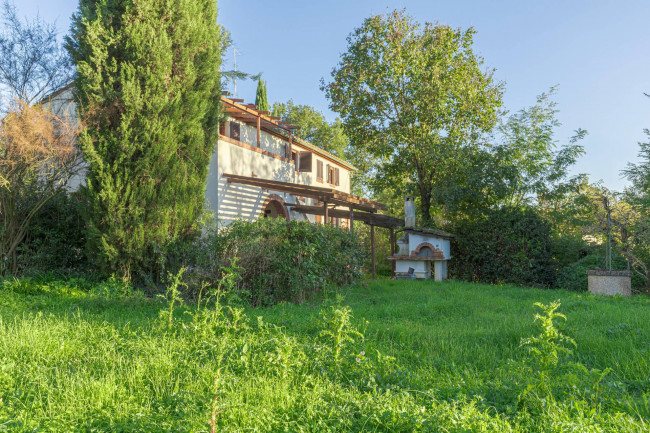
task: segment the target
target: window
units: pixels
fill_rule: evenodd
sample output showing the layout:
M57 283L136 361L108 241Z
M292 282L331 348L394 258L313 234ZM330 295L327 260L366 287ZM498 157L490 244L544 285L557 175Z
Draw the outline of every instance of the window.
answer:
M321 160L317 160L317 179L322 181L323 179L323 163Z
M327 167L327 182L330 184L334 184L335 180L335 172L334 167L328 164Z
M339 176L339 169L338 167L334 169L334 183L337 187L338 186L340 185Z
M236 122L231 121L229 127L230 125L230 138L240 141L240 136L241 138L240 131L240 124Z
M294 151L292 151L292 159L294 163L294 168L297 172L299 169L299 157L298 152Z
M312 152L308 151L304 151L299 153L299 171L302 172L312 172Z

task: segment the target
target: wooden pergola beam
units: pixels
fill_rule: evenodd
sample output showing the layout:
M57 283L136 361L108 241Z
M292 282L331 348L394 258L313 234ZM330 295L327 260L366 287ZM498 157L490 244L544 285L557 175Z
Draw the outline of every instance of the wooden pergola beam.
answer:
M403 220L387 215L365 212L361 212L348 209L330 208L328 211L328 216L351 220L351 226L356 219L366 224L385 228L392 229L403 226L404 222ZM316 215L324 215L323 207L319 206L311 206L286 203L287 207L292 207L295 211L307 214ZM335 204L330 202L329 202L329 204Z
M297 195L305 196L321 200L327 200L329 203L344 206L351 206L357 209L373 212L380 210L385 210L386 206L380 203L330 188L312 186L271 180L230 174L224 174L222 175L228 182L245 184L271 190L286 192Z

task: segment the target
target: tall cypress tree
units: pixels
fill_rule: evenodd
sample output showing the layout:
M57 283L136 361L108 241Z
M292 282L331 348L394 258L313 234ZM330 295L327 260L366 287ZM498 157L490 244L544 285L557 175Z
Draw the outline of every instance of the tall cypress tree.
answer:
M269 106L268 102L266 86L266 82L263 82L259 77L257 87L255 104L256 104L258 110L263 111L269 111Z
M155 253L172 241L193 233L203 207L209 161L217 139L220 98L219 68L226 37L225 32L216 24L217 12L215 0L80 0L78 11L73 17L70 35L65 42L77 69L76 92L79 113L87 125L79 142L88 165L85 194L88 204L88 248L91 256L103 270L129 278L136 273L151 273L156 267Z

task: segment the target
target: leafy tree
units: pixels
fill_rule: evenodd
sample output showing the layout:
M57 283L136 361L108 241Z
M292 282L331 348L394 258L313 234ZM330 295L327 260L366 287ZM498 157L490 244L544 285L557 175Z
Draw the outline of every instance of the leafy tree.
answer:
M650 129L643 130L649 139L647 142L640 142L638 156L641 161L635 164L629 163L627 167L623 172L624 176L631 181L631 185L626 192L629 200L644 207L646 209L650 209Z
M273 115L300 127L296 132L296 136L340 157L344 157L348 142L347 135L346 137L341 120L336 118L334 122L329 123L321 112L310 106L306 105L295 104L292 99L284 103L277 102L273 104L271 111Z
M623 173L626 178L631 181L631 185L626 190L622 200L609 200L614 202L613 209L620 214L615 221L615 225L619 234L623 254L632 265L633 269L644 277L646 283L646 287L650 287L650 218L648 217L650 209L650 139L646 142L639 142L639 163L629 163ZM644 129L645 134L650 138L650 129ZM621 201L628 206L620 206ZM602 200L603 204L607 202Z
M88 165L87 186L84 192L88 205L88 250L101 269L129 278L133 275L147 279L157 268L155 253L172 241L192 234L202 211L209 162L218 133L221 52L228 38L216 23L217 9L214 0L171 0L164 2L153 0L81 0L66 43L77 70L76 95L79 111L88 118L87 127L79 141Z
M6 0L2 3L2 21L4 25L3 30L0 34L0 91L3 97L2 106L2 112L7 113L14 102L18 100L30 105L56 90L60 89L71 81L72 71L68 55L58 42L56 29L54 25L38 19L21 21L18 17L14 6Z
M492 72L482 70L482 59L474 54L472 48L474 29L462 30L428 23L420 25L400 10L386 16L379 15L370 17L348 37L348 46L339 63L332 71L332 82L322 85L332 109L340 114L352 146L375 158L379 164L375 175L376 187L400 185L418 191L423 225L431 224L435 192L454 179L462 172L467 160L482 147L483 134L491 130L498 120L502 94L502 85L493 81Z
M74 143L79 130L75 121L52 112L52 107L38 103L44 96L61 85L67 83L71 75L67 56L58 43L54 26L37 19L23 22L17 17L15 8L5 0L2 6L2 20L5 25L0 36L0 88L3 98L0 111L3 115L0 126L0 273L17 270L17 253L30 229L35 215L53 198L65 190L68 180L77 172L79 159Z
M256 104L258 110L263 111L269 111L269 105L268 101L267 94L266 82L262 82L261 76L258 81L255 104Z
M584 147L578 143L586 134L586 130L578 129L568 143L559 147L554 137L554 130L560 126L557 116L556 104L551 98L556 92L556 88L551 88L550 92L541 94L534 106L523 109L509 117L499 128L503 143L495 147L494 152L498 160L505 185L504 204L520 206L526 203L532 204L536 200L551 200L556 196L561 197L583 181L583 175L569 177L568 172L569 168L574 165L578 157L584 154Z
M17 270L17 250L25 238L34 217L45 204L58 194L64 191L69 180L77 171L79 161L75 145L75 141L79 131L78 127L67 119L56 116L50 109L39 104L31 107L25 103L20 103L2 119L0 126L0 176L6 180L6 184L0 187L0 257L3 261L0 265L0 272Z

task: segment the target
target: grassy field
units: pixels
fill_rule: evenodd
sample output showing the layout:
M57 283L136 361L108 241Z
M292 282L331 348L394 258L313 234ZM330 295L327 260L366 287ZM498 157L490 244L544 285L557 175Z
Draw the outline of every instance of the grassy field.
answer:
M650 298L640 296L629 299L596 297L571 292L459 283L384 281L370 282L325 295L321 301L298 306L285 304L263 309L230 308L223 302L179 306L160 299L150 299L137 295L121 296L111 287L93 291L76 281L42 283L24 280L0 283L0 431L23 432L158 432L241 432L410 431L471 432L650 431ZM544 312L533 303L549 304L558 298L567 320L555 319L556 326L543 329L533 315ZM522 346L522 338L539 337Z

